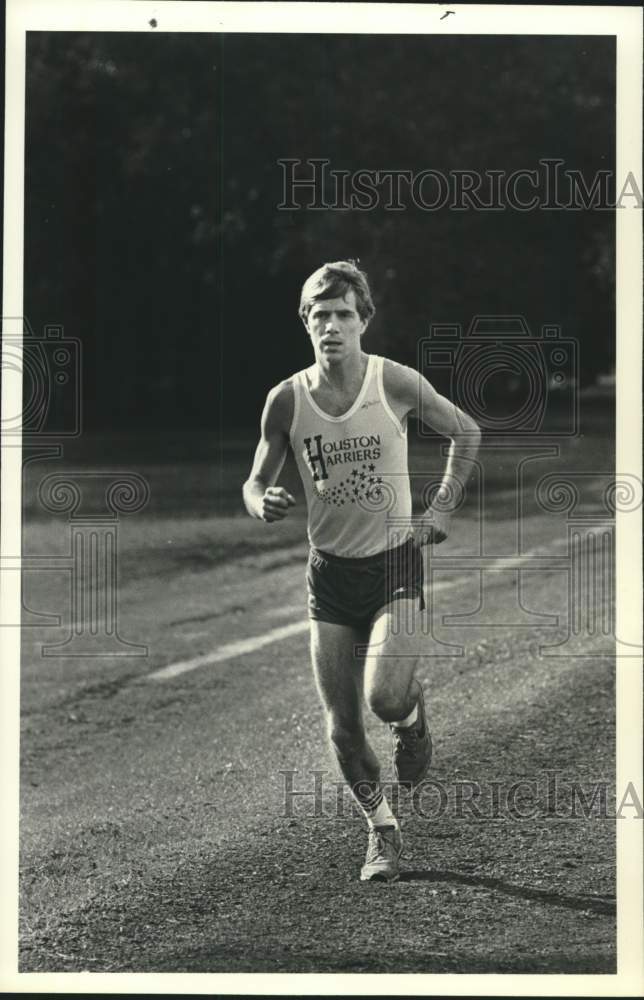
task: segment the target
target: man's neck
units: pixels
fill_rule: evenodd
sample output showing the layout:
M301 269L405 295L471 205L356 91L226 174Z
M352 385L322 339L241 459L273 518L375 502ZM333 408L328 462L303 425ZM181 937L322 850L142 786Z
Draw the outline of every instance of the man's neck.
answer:
M321 386L325 384L334 389L342 390L352 387L363 379L368 362L368 355L361 351L337 364L324 364L317 360L315 365L317 377Z

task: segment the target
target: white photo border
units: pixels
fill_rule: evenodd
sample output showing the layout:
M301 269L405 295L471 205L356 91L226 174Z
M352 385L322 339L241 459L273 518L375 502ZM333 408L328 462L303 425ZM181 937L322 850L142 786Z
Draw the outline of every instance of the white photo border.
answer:
M617 61L616 190L630 171L642 192L642 9L637 7L323 3L148 2L138 0L6 0L5 183L4 204L3 317L23 315L25 84L26 31L145 32L363 33L367 23L371 34L492 35L611 35L616 37ZM640 996L644 988L643 821L629 818L617 823L617 971L616 975L432 974L296 974L17 973L18 847L18 750L20 630L5 623L20 621L20 551L21 523L21 442L2 438L2 456L0 618L0 735L4 773L4 821L0 826L0 861L5 891L0 916L0 980L4 991L85 993L124 992L273 994L379 994L597 996ZM630 206L616 212L617 471L642 477L642 214ZM638 658L617 658L617 800L631 782L642 801L642 663ZM642 542L639 516L617 513L617 633L623 641L642 647ZM3 382L3 416L21 412L21 390L15 379Z

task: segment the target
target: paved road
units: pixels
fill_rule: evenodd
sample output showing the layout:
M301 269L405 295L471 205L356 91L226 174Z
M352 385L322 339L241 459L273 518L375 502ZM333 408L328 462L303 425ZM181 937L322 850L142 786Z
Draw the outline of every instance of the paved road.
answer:
M614 824L600 797L614 777L614 669L609 638L580 629L568 642L566 528L558 518L537 513L525 520L520 561L510 519L490 519L485 540L490 560L478 565L479 526L463 517L451 540L428 555L434 582L431 625L419 639L420 670L436 745L432 781L413 802L402 796L398 804L405 834L404 876L397 885L362 885L357 878L365 847L365 825L338 784L308 663L302 542L290 539L282 548L209 566L181 565L158 575L158 523L138 522L138 558L124 565L119 624L122 636L149 646L146 658L41 659L40 644L65 633L55 629L26 629L24 646L21 821L22 971L134 971L609 972L615 969ZM31 608L59 608L63 576L34 574L24 593ZM374 720L369 728L376 748L387 762L389 733ZM154 675L178 661L190 666L174 677ZM599 794L585 819L579 795ZM230 519L230 531L244 532L245 521ZM602 594L598 614L605 613L611 594Z

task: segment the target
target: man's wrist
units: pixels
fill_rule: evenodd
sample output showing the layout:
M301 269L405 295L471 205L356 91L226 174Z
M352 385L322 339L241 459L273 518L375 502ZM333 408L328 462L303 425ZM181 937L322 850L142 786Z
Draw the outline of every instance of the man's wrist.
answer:
M243 496L247 511L252 517L262 520L263 516L262 504L264 492L264 487L255 481L248 481L245 485L243 491Z

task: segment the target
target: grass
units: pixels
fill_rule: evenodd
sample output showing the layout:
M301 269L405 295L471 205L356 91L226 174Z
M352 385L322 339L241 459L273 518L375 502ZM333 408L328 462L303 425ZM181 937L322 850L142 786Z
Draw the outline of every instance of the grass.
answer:
M306 512L303 492L292 455L288 458L280 481L296 496L298 503L285 522L270 527L247 516L241 499L241 485L248 474L256 441L254 431L236 431L227 435L220 452L214 435L183 434L129 437L109 436L86 436L69 444L62 460L31 462L25 469L23 492L24 526L23 552L30 555L68 554L69 548L68 513L54 515L43 507L37 487L48 475L55 474L75 479L75 473L82 472L82 512L104 513L106 478L86 476L88 472L113 473L109 481L129 472L144 477L150 488L148 506L133 514L119 516L119 571L130 580L145 574L163 576L183 569L206 570L223 563L291 547L298 550L306 544ZM614 470L614 433L612 401L594 401L584 412L582 436L561 439L554 455L551 447L535 441L536 447L504 442L504 447L490 447L485 438L479 457L481 471L472 477L468 500L460 515L476 517L480 506L493 497L495 514L509 513L517 501L517 469L523 461L523 493L529 509L536 481L550 473L576 477L575 482L596 502L598 477L608 482ZM427 484L439 481L444 465L445 439L419 437L413 428L410 434L409 461L414 509L419 511Z

